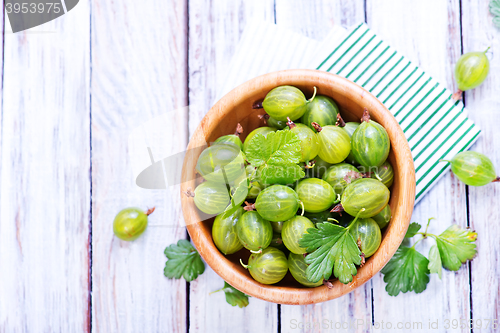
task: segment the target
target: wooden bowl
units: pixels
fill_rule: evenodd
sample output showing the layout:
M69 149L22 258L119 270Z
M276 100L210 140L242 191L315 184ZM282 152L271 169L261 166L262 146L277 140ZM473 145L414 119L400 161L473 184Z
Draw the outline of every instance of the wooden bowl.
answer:
M181 196L183 213L190 237L200 254L209 266L226 281L239 290L249 295L266 301L283 304L312 304L337 298L352 291L366 282L382 269L398 248L403 239L409 224L414 205L415 193L415 172L410 148L402 130L396 120L383 104L365 89L346 79L333 74L312 70L287 70L267 74L248 81L230 92L214 105L200 123L189 144L185 159L182 173ZM244 127L243 141L253 129L265 125L258 115L265 112L261 109L253 109L252 105L257 101L261 101L270 90L280 85L292 85L302 90L308 99L312 94L314 85L318 88L318 94L332 97L338 105L345 121L359 121L365 107L370 111L371 117L387 130L391 143L391 151L389 159L394 169L394 183L391 189L390 205L392 212L392 220L383 233L381 245L375 254L367 260L365 265L359 268L351 283L343 284L336 279L331 290L324 286L314 288L303 287L292 278L289 272L283 280L274 285L264 285L254 280L246 269L240 265L239 258L247 263L250 253L244 249L232 255L224 256L214 245L211 234L212 218L207 219L195 206L193 199L183 194L187 190L196 188L195 167L199 156L206 145L222 135L233 134L238 122Z

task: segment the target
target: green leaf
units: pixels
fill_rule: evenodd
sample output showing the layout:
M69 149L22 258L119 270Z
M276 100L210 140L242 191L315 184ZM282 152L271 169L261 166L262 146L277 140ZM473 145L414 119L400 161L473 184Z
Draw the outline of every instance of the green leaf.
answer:
M416 235L419 230L420 230L422 226L419 224L415 222L414 222L409 225L407 232L405 236L405 238L410 238Z
M445 268L456 272L466 260L471 260L476 254L476 246L475 242L477 238L477 233L472 231L469 229L463 229L456 225L452 225L438 236L436 238L436 242L443 265Z
M313 282L317 282L323 279L328 280L332 274L332 267L334 276L338 278L340 282L346 284L352 281L352 276L356 275L357 271L356 266L361 263L361 253L355 241L347 228L326 222L316 224L318 229L309 228L300 240L299 245L307 249L310 254L305 257L305 263L310 264L306 270L306 276L309 281Z
M258 167L263 166L261 173L261 177L264 183L269 184L287 184L292 183L305 176L303 170L297 165L300 161L301 153L300 141L296 134L288 130L279 130L281 131L271 132L265 137L261 134L256 134L250 141L246 151L246 155L247 159L253 166Z
M491 14L492 14L496 17L493 18L493 22L499 29L500 27L500 0L491 0L489 6Z
M165 249L165 254L168 258L164 270L164 275L168 278L173 278L178 279L182 277L189 282L194 280L205 271L205 266L196 249L192 246L190 242L186 240L179 240L177 244L172 244Z
M388 263L381 271L384 276L384 281L387 283L386 290L390 296L396 296L401 292L405 293L409 291L415 291L416 293L420 293L425 290L429 280L429 275L430 273L428 268L429 260L424 256L414 249L416 248L400 247L396 252L392 259Z
M295 164L289 164L285 166L271 165L267 165L262 168L261 173L261 178L262 182L266 185L275 184L289 184L293 183L297 180L302 178L306 175L303 170L299 165Z
M211 293L215 293L220 291L224 291L226 300L227 303L233 306L237 306L241 308L248 306L249 302L248 297L249 299L249 296L236 289L224 281L224 287Z
M433 273L437 273L440 279L442 278L442 264L441 259L437 245L435 244L430 248L429 255L429 261L428 268L431 274Z

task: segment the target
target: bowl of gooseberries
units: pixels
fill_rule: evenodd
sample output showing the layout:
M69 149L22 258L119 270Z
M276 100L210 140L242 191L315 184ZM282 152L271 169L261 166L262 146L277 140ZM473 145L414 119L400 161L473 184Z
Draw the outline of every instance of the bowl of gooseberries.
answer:
M192 241L206 263L229 284L248 295L279 304L311 304L335 299L352 291L366 282L384 267L403 241L413 210L415 194L415 172L410 148L402 130L393 116L379 100L360 86L340 76L315 70L286 70L257 77L235 88L216 103L205 116L191 138L184 160L180 195L185 222Z

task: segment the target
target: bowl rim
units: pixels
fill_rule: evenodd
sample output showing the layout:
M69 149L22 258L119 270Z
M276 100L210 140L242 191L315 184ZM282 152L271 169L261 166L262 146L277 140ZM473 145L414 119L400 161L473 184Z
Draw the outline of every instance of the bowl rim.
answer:
M365 283L381 270L394 254L403 240L410 222L414 206L416 181L412 155L404 133L394 117L382 102L365 89L355 83L335 74L316 70L300 70L278 71L262 75L245 82L228 93L217 102L204 117L190 139L182 171L181 194L181 201L184 218L191 240L204 260L215 272L232 286L248 295L267 301L281 304L304 305L322 302L337 298L350 292ZM224 116L229 113L230 105L238 105L239 101L245 100L255 93L248 88L253 87L268 86L271 81L276 87L288 81L297 81L297 77L319 81L323 84L336 84L350 90L356 95L363 99L363 104L373 106L372 109L383 113L377 118L383 118L382 122L378 119L386 129L391 127L391 151L394 146L393 140L397 138L398 156L397 162L401 180L399 193L403 193L396 204L391 202L391 209L397 204L398 208L397 215L393 215L393 219L401 222L386 230L383 237L389 239L382 243L379 249L370 259L364 267L358 269L357 275L353 277L353 281L345 285L336 280L334 284L334 288L330 289L323 285L315 288L302 288L261 284L237 269L215 246L212 241L206 242L207 236L201 227L202 221L192 199L183 194L194 185L194 160L197 161L200 147L206 146L206 133L211 133L217 126L217 122L210 119L215 116Z

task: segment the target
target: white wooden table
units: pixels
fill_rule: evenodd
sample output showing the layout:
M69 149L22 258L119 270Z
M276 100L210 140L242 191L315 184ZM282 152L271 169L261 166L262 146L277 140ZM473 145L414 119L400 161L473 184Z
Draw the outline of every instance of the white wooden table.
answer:
M136 126L164 112L191 104L204 105L203 111L172 119L172 126L183 128L186 135L171 137L165 149L173 151L186 146L189 136L215 100L215 86L229 64L242 31L251 18L256 16L316 39L322 39L334 24L349 26L363 20L384 39L449 88L455 89L453 66L462 53L492 47L491 74L481 87L464 95L472 119L484 130L474 149L489 155L500 172L498 120L500 116L500 56L500 31L492 25L487 0L333 0L329 1L269 0L174 0L122 1L82 0L69 14L30 31L13 34L6 25L3 36L0 136L0 332L329 332L333 332L335 323L362 323L362 327L349 326L345 331L387 331L376 326L390 321L394 332L398 323L408 328L423 323L423 330L411 329L405 331L466 331L470 329L444 329L445 320L498 319L500 312L500 269L498 265L500 226L500 187L493 185L469 189L448 173L415 209L413 220L423 223L435 216L431 231L440 232L452 223L471 227L478 232L478 257L457 272L444 272L442 280L433 275L425 293L388 296L380 274L347 296L326 303L307 306L280 306L252 298L248 307L241 309L228 306L222 293L207 295L222 286L222 281L209 267L196 281L168 280L163 275L165 246L186 237L177 187L166 190L144 190L135 186L127 149L129 132ZM156 207L147 232L134 243L122 242L113 236L112 222L116 212L127 206ZM429 322L439 321L439 330L429 330ZM157 227L166 221L175 228ZM328 329L311 325L328 323Z

